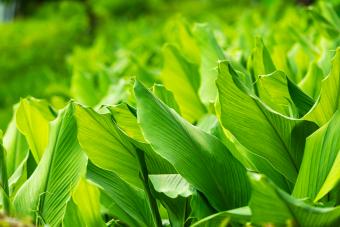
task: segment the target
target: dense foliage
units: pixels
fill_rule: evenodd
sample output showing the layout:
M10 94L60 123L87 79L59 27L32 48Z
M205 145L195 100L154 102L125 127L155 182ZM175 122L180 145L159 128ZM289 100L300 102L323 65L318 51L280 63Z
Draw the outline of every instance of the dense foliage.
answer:
M107 10L127 6L107 6L107 1L90 7L98 25L95 31L85 30L93 21L78 20L81 14L88 19L86 11L79 3L62 3L60 14L68 13L71 22L59 29L53 27L31 40L22 40L22 45L46 45L46 49L29 54L11 65L0 59L3 71L22 71L28 61L25 57L44 60L50 49L71 48L74 42L83 42L83 46L74 47L67 59L72 78L61 82L60 72L68 72L67 68L54 68L54 64L46 63L53 76L49 77L48 88L38 86L28 73L24 78L32 82L27 91L37 86L42 90L32 90L41 98L25 97L14 105L12 118L0 140L0 202L3 213L0 217L0 221L12 225L63 226L273 226L340 227L340 46L340 20L336 6L322 1L308 8L289 4L283 5L280 1L255 3L245 10L242 2L227 10L217 3L208 6L215 12L196 16L197 9L188 14L189 20L177 15L167 19L164 1L159 1L156 10L150 0L145 9L146 15L123 22L111 17ZM27 24L1 25L9 37L15 34L14 30L37 25L41 20L33 19ZM4 94L16 92L21 79L17 78L0 89ZM65 42L55 43L46 40L50 34L57 31L65 38ZM80 11L75 15L67 10L68 4ZM181 7L189 12L192 5L181 3ZM41 75L36 70L42 68L33 66L31 73ZM66 56L62 49L54 58ZM211 23L195 23L190 20L203 20ZM92 37L78 38L82 32ZM63 16L52 19L58 24ZM159 12L158 19L151 13ZM34 17L44 16L42 11ZM113 36L119 41L111 43ZM209 7L203 3L197 7ZM18 90L20 96L26 92Z

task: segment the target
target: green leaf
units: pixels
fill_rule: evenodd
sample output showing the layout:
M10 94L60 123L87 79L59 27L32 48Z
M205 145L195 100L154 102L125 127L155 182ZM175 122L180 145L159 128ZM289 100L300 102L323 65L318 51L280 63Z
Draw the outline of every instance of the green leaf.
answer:
M32 98L27 98L21 100L18 108L16 112L16 121L17 127L22 134L25 135L27 141L30 149L36 162L39 162L46 148L48 143L49 127L49 122L53 120L55 116L51 109L50 110L49 104L45 101Z
M340 153L340 135L339 131L340 125L340 110L337 111L329 122L323 126L309 137L307 139L304 155L298 177L294 188L293 195L298 198L303 198L308 197L316 201L318 200L330 191L340 179L340 173L337 166L339 161L337 160ZM331 171L332 169L332 175L329 175ZM324 184L329 186L325 188ZM323 191L320 191L322 187Z
M196 127L193 126L178 115L176 112L169 108L158 99L153 96L144 86L137 81L135 84L135 91L138 107L137 112L138 119L145 137L155 151L172 164L181 175L191 184L206 195L210 203L218 210L239 207L247 204L249 192L245 169L231 154L228 150L219 140Z
M246 92L247 90L241 82L237 73L228 62L221 62L219 66L219 76L217 81L217 85L219 92L219 100L221 108L221 112L220 119L223 127L232 133L240 143L252 152L268 161L276 170L292 183L294 183L296 179L302 155L300 148L304 145L305 136L311 133L316 128L309 124L300 120L289 118L272 110L267 106L256 96L250 92ZM296 135L292 139L292 131L301 124L306 132ZM274 180L277 176L272 176L272 172L263 172ZM302 124L306 124L305 128Z
M253 188L251 200L249 205L252 211L252 222L255 224L265 225L292 226L298 226L307 227L311 226L316 227L325 227L338 226L340 223L340 207L328 207L322 208L310 206L302 201L294 198L274 185L270 180L263 175L255 174L250 174L251 183Z
M48 224L51 226L58 226L62 221L66 208L67 201L70 199L71 193L84 169L86 165L86 157L79 145L77 139L77 131L76 122L74 116L74 109L72 104L70 104L60 112L56 120L51 123L48 145L41 160L32 175L19 190L14 199L14 205L18 214L35 216L38 220L38 224ZM32 135L35 137L41 136L39 135Z
M198 46L200 50L201 61L200 68L201 82L201 86L199 90L199 94L202 101L205 103L215 102L217 95L217 90L215 82L216 78L217 78L218 72L217 68L219 60L224 60L225 58L223 51L217 42L210 27L206 24L195 24L193 31L195 39L196 39Z
M137 187L142 188L142 183L139 174L140 167L136 158L135 149L124 134L123 135L114 122L111 114L100 114L94 111L93 109L84 107L80 105L76 105L75 108L76 109L75 114L77 120L78 130L78 139L82 148L87 154L90 160L95 164L101 168L115 172L120 177L127 182Z
M304 117L304 119L316 122L320 126L321 126L327 123L338 109L340 109L340 48L338 48L332 62L332 66L331 70L329 74L322 82L321 88L320 95L316 103L312 109Z
M89 162L87 170L87 176L92 182L96 183L99 187L103 189L106 194L111 198L120 209L120 212L124 211L123 215L120 214L119 218L126 223L131 226L140 226L150 227L155 226L155 222L152 217L152 212L150 207L148 201L146 193L142 190L132 186L121 179L118 175L113 172L102 169ZM132 223L130 222L131 218L134 222ZM125 218L126 215L129 218Z
M193 122L199 119L206 111L206 110L200 99L198 95L198 91L200 84L200 78L197 65L193 64L189 62L184 58L176 47L171 45L166 45L163 47L164 65L161 75L161 78L166 88L170 90L173 94L177 103L178 103L182 116L189 121Z
M101 227L106 226L104 221L101 216L100 209L100 191L96 186L89 182L84 179L80 179L80 180L74 191L72 196L74 203L78 206L80 215L86 224L86 226L92 226Z

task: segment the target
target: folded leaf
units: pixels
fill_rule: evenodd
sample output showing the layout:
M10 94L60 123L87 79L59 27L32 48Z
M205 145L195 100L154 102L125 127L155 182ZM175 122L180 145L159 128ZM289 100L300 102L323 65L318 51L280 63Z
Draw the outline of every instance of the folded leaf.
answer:
M223 210L242 206L247 204L249 192L248 189L249 185L246 176L246 171L242 165L235 159L224 145L219 140L187 122L174 111L168 107L155 97L141 84L137 81L135 84L135 91L138 109L137 110L138 121L140 122L142 130L146 139L151 145L156 152L172 164L181 175L192 185L205 194L212 206L219 210Z

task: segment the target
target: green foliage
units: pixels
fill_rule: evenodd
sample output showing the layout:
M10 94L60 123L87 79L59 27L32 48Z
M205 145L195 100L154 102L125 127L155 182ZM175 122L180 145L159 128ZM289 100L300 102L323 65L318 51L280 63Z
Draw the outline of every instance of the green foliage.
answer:
M7 45L11 39L25 43L23 39L15 38L18 30L51 26L44 32L30 33L35 38L26 37L31 48L37 48L46 41L46 48L40 51L28 51L18 57L17 62L0 59L0 76L13 72L23 72L26 64L41 60L52 76L42 83L38 80L33 82L31 72L43 77L41 66L33 65L20 80L18 74L0 86L3 97L14 95L1 103L4 109L15 103L12 118L0 138L0 209L6 216L0 215L0 224L22 221L39 226L179 226L276 226L335 227L340 225L340 49L339 17L335 7L323 1L307 8L277 1L239 1L227 10L220 1L205 2L148 0L144 1L92 1L51 3L45 5L26 20L17 20L10 24L2 24L4 33L2 50L15 51ZM45 97L45 99L28 98L16 99L18 93ZM169 16L171 8L188 16ZM52 42L54 36L64 36L60 42ZM17 90L21 84L27 85L27 89ZM48 17L56 9L55 18ZM38 86L26 84L27 79ZM81 34L88 34L88 38L80 38ZM211 23L192 23L204 20ZM55 50L53 57L45 58ZM12 94L12 82L16 90ZM70 23L63 23L66 17Z

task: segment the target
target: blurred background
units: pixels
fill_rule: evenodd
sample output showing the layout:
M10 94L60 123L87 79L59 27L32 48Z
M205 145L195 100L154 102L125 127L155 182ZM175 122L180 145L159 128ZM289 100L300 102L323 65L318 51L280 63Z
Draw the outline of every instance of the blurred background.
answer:
M159 0L95 0L73 1L31 0L2 0L0 4L0 128L4 130L12 115L13 105L20 101L20 97L32 96L49 100L56 108L61 107L70 99L76 99L91 107L106 99L105 103L114 103L124 94L125 82L119 79L138 75L145 84L156 82L163 62L161 50L163 43L177 41L179 34L185 37L186 29L196 22L208 22L213 29L216 38L221 46L228 50L229 54L245 60L253 45L255 36L261 36L271 50L278 54L281 50L273 51L276 41L287 43L287 49L281 51L294 51L299 54L299 47L292 48L292 43L299 41L301 48L306 48L313 51L313 46L303 47L304 34L308 34L308 24L316 22L311 19L300 19L307 17L304 11L315 1L307 0L276 1L266 0ZM282 27L289 28L292 33L296 34L296 40L290 40L291 38L280 33ZM305 69L301 67L294 73L304 75L308 67L307 63ZM339 13L339 1L333 0L334 10ZM240 49L245 56L239 56Z

